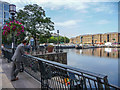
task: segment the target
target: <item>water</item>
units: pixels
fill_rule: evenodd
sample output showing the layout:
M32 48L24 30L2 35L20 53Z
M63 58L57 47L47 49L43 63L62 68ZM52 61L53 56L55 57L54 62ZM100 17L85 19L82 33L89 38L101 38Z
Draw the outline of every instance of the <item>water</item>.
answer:
M78 49L64 49L64 52L67 52L67 64L71 66L79 68L85 70L101 74L109 76L108 77L108 79L109 83L119 86L120 86L120 84L118 80L118 75L119 77L118 72L118 62L120 55L120 49L114 48L97 48L95 49L82 49L84 50Z

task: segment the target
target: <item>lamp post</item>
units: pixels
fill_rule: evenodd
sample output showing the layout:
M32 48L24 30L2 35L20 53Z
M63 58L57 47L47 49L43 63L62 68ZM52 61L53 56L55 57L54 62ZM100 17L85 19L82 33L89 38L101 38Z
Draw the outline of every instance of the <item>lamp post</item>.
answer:
M59 52L59 30L57 30L58 38L58 48L57 52Z
M12 21L14 21L15 17L16 9L16 5L12 4L10 4L9 7L9 13L10 13L12 17ZM14 37L14 32L12 32L12 51L14 54L14 46L15 42Z
M2 39L2 25L0 23L0 49L1 51Z

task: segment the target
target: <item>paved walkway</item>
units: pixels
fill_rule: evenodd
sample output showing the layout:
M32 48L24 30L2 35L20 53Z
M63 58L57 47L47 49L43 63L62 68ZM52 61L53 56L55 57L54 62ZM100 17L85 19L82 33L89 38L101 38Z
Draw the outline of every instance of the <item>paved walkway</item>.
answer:
M5 88L14 88L12 84L8 78L7 77L5 73L2 68L1 58L0 61L0 89Z
M3 88L34 88L39 89L41 86L40 82L39 82L25 72L19 73L18 78L19 76L19 80L11 82L10 79L11 79L10 74L11 73L12 61L11 63L7 63L7 60L3 59L0 58L0 74L1 76L0 77L2 77L0 81L2 81L0 86Z

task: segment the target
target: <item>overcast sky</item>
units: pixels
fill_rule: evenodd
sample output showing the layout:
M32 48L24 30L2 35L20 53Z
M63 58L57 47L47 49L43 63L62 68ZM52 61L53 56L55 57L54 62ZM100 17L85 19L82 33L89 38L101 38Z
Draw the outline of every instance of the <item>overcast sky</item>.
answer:
M101 33L114 32L118 32L118 1L120 0L1 0L7 2L8 2L12 4L15 4L17 8L17 10L22 9L23 9L24 6L30 4L37 4L42 7L45 11L46 12L46 16L51 17L51 19L55 24L55 28L54 32L57 32L57 30L60 30L60 33L61 35L69 37L69 38L79 36L77 35L92 34Z

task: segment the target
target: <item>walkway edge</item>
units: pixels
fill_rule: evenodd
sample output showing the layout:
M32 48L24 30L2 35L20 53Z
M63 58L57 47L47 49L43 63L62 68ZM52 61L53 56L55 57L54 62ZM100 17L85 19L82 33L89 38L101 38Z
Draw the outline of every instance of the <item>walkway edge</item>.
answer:
M14 90L14 88L11 82L6 75L1 67L2 67L2 64L0 64L0 90L4 88L12 88ZM1 58L0 57L0 59L1 59Z

